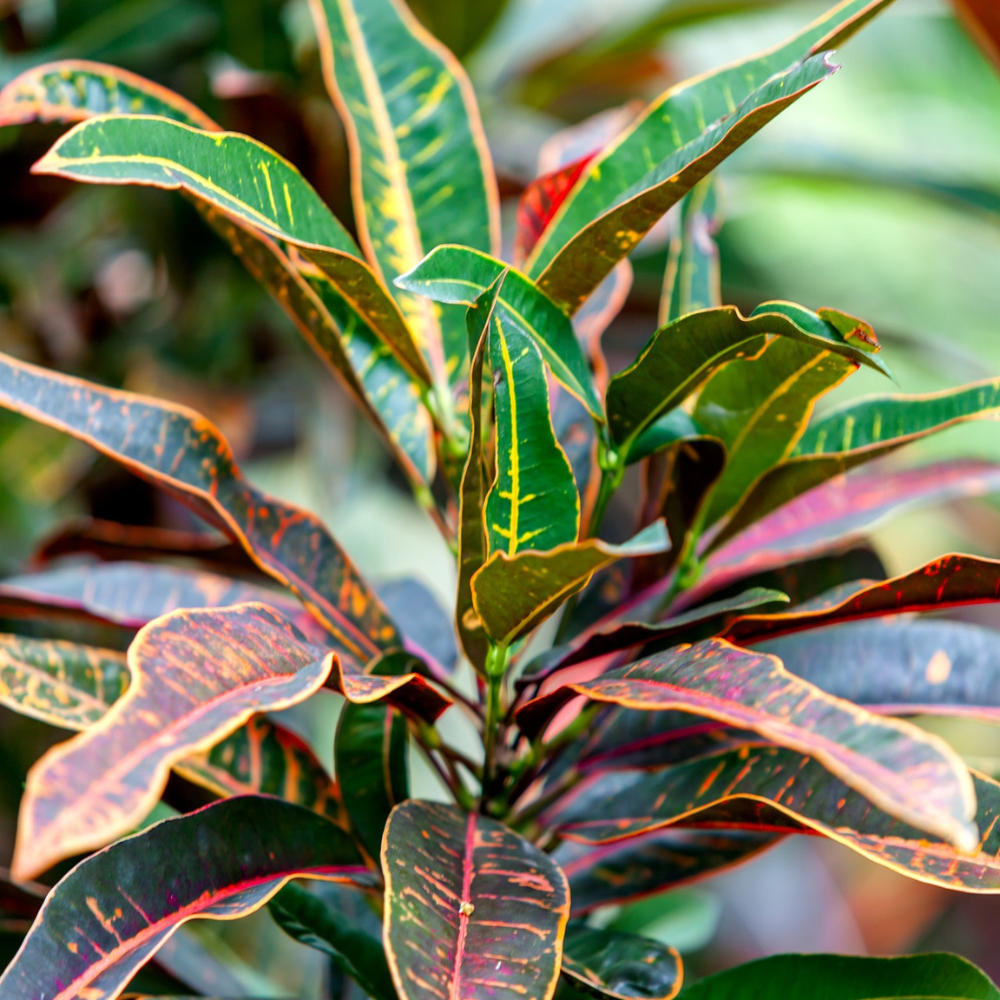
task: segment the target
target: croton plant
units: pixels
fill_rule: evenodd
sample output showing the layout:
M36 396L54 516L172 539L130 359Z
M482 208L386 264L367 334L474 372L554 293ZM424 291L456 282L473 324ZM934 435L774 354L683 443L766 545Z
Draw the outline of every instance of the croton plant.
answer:
M666 1000L682 990L682 960L668 944L601 928L591 913L721 871L796 833L820 834L913 879L966 892L1000 892L1000 783L969 769L947 743L902 717L933 713L996 720L1000 636L962 621L904 615L1000 599L1000 561L952 554L891 580L861 540L869 526L901 505L996 490L1000 471L981 461L851 471L946 426L1000 414L998 379L918 398L893 392L814 412L818 401L863 366L888 376L871 326L837 310L766 301L747 315L721 301L712 234L717 224L713 168L837 69L830 54L890 1L848 0L774 50L668 89L610 143L532 183L522 196L506 260L501 249L497 186L473 94L462 67L394 0L312 0L327 85L349 135L357 243L292 164L248 136L226 132L179 95L114 67L70 60L30 69L0 92L0 121L74 123L33 169L80 182L177 188L267 288L373 423L457 560L454 627L417 587L375 591L316 516L257 490L242 477L227 443L204 417L181 406L99 386L0 354L0 405L85 441L196 512L217 534L99 524L49 549L98 557L52 564L0 584L0 612L9 621L45 620L54 636L0 635L0 700L11 709L77 733L34 765L24 790L10 881L0 882L0 911L35 917L0 984L0 1000L117 998L184 921L235 918L265 906L285 932L325 953L374 1000L545 1000L559 993ZM1000 997L984 975L955 957L893 960L778 957L684 986L684 997ZM676 205L658 328L625 370L610 374L599 341L628 290L630 251ZM332 779L311 747L269 716L327 690L340 696ZM604 513L631 466L643 487L628 541L601 537ZM410 798L407 759L412 747L438 776L449 801ZM160 803L171 771L203 790L208 806L179 816ZM128 632L127 654L80 640L91 628ZM442 714L465 715L474 744L437 725ZM50 890L51 868L84 855ZM360 915L381 915L381 937Z

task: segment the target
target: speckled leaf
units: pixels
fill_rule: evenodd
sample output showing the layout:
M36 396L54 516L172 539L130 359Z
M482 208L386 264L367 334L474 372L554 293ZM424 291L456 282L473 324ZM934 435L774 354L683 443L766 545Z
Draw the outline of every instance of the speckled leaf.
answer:
M531 338L557 379L580 399L595 418L602 419L603 409L595 390L587 362L568 316L527 277L496 259L467 247L446 245L434 249L410 271L395 280L397 286L439 302L473 306L479 297L506 271L503 287L497 303L497 315L509 327L516 326L519 331Z
M882 582L870 583L838 599L823 602L817 606L796 607L782 613L743 615L734 620L722 634L729 640L742 643L758 642L789 633L864 618L908 612L938 610L974 603L994 603L1000 600L1000 561L958 554L950 554L907 573Z
M666 550L670 543L663 523L658 521L622 545L614 545L595 538L561 545L547 552L524 551L509 558L503 551L495 552L472 578L472 599L478 618L495 643L506 646L544 621L571 595L581 590L596 571L619 559L634 558Z
M816 486L857 466L887 454L903 445L959 424L981 419L1000 419L1000 380L993 379L929 395L893 395L868 397L837 408L813 423L799 441L788 460L762 476L742 500L722 532L714 539L712 547L717 548L757 520Z
M334 746L335 769L352 829L370 858L379 858L385 824L393 808L409 797L407 765L407 727L405 719L391 707L379 703L368 705L346 704L339 719ZM409 654L397 652L387 654L367 668L372 675L399 676L413 670L416 664Z
M814 755L828 770L890 812L967 850L978 838L970 822L976 809L967 769L947 744L902 721L884 719L830 695L786 672L777 658L740 649L722 640L709 639L690 646L681 646L605 673L596 679L568 684L523 706L517 716L518 723L529 736L538 734L557 710L577 695L645 711L680 710L755 732L786 747Z
M67 59L32 67L16 77L0 90L0 126L36 122L65 122L82 121L101 114L137 114L161 116L201 129L211 130L220 128L206 114L181 96L153 82L117 67L91 61Z
M681 957L675 949L641 936L573 924L567 930L560 976L571 986L594 996L616 1000L671 1000L680 990L683 979Z
M686 1000L745 1000L750 997L794 997L799 1000L894 1000L1000 1000L1000 993L986 975L965 959L953 954L928 954L895 958L858 957L837 955L798 954L774 956L745 964L708 977L685 989L681 995Z
M102 387L0 355L0 405L78 437L170 493L244 546L261 568L294 591L333 633L345 653L364 663L383 648L399 643L398 636L382 605L320 521L311 514L260 493L242 478L227 443L205 418L187 409L156 400Z
M580 500L570 464L556 438L551 421L548 389L542 356L532 339L515 324L507 324L495 310L490 325L487 348L493 373L496 440L495 453L496 477L485 498L484 515L489 556L502 553L510 557L529 550L548 550L577 540L580 522ZM505 278L500 294L510 279Z
M686 314L722 305L719 253L715 238L722 221L719 185L713 174L694 187L683 199L676 230L671 237L659 307L658 324L663 326Z
M883 812L863 796L827 773L815 759L780 747L747 744L739 748L681 763L660 772L611 775L604 779L609 795L588 801L586 816L566 812L563 836L588 843L610 843L674 825L702 824L775 833L802 831L822 834L897 872L928 883L971 892L1000 893L1000 784L972 771L977 807L976 824L981 832L965 852L927 837L926 833Z
M701 388L693 413L693 419L706 433L722 441L727 451L726 466L713 488L703 522L706 527L712 525L737 504L758 476L787 458L804 431L818 399L837 386L858 369L858 363L841 356L789 338L777 337L755 358L735 359L722 366Z
M779 47L676 86L665 92L587 167L534 248L525 270L531 277L541 277L555 298L574 308L621 257L625 257L660 216L715 165L801 93L830 73L816 53L839 46L891 0L847 0Z
M787 503L726 542L708 556L697 584L680 597L680 604L698 603L711 593L752 575L791 565L827 552L841 551L864 536L884 519L915 507L937 503L960 497L977 497L1000 491L1000 466L990 462L960 459L903 470L879 469L859 470L844 477L840 475Z
M351 154L353 197L360 241L386 283L415 266L435 246L453 241L495 254L499 249L499 206L492 164L471 84L457 59L438 43L397 0L311 0L327 86L346 128ZM439 385L464 379L467 356L464 317L461 310L442 310L406 292L398 292L399 301Z
M0 703L17 712L71 730L84 729L100 720L109 706L123 694L130 681L124 653L56 640L39 640L17 635L0 634Z
M776 334L833 352L855 362L884 370L871 353L852 344L830 323L800 307L775 302L762 304L747 318L732 306L690 314L658 330L634 362L610 381L607 395L608 419L612 437L622 448L629 448L642 432L661 416L677 406L725 362L755 354L764 346L762 335Z
M396 807L389 820L383 844L382 863L386 883L384 941L396 989L403 1000L421 1000L428 994L474 1000L550 1000L556 987L569 908L569 892L565 877L555 862L515 832L488 817L465 813L456 806L412 800Z
M308 810L269 798L245 797L218 802L192 814L165 821L89 857L64 877L49 895L17 957L0 979L0 1000L70 1000L75 997L108 1000L118 996L136 970L148 961L182 923L193 918L229 919L256 911L293 876L370 884L370 879L346 834Z

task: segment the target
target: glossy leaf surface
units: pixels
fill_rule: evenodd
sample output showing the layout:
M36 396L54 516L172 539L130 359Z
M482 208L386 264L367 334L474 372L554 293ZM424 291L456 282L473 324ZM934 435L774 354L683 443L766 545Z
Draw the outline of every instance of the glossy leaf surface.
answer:
M503 551L494 553L472 578L472 597L477 615L487 633L499 644L506 645L525 634L554 612L570 595L582 589L595 571L619 559L633 558L663 551L670 545L663 522L657 522L624 544L614 545L595 539L561 545L547 552L525 551L510 558Z
M405 576L378 583L377 592L404 637L406 649L423 659L434 673L450 674L455 669L458 659L458 649L451 618L433 591L417 578Z
M446 245L435 248L413 269L395 280L397 286L439 302L473 306L481 294L506 272L497 307L497 315L509 325L514 325L532 339L557 379L581 400L595 417L601 417L603 410L594 388L587 362L568 316L527 277L496 259L466 247Z
M166 821L101 851L74 868L51 892L17 957L0 979L1 1000L69 1000L74 997L102 1000L118 996L135 971L145 963L183 922L194 918L231 919L257 910L291 877L300 876L368 884L370 879L346 834L312 812L272 799L246 797L222 801L192 814Z
M785 671L778 659L740 649L715 638L674 649L608 672L593 680L569 684L524 706L517 714L518 723L530 736L539 733L557 709L578 695L643 711L681 710L754 732L787 747L812 755L835 775L890 812L966 849L979 839L970 823L976 806L967 770L954 752L943 741L905 723L883 719L840 699L836 699Z
M676 950L658 942L635 935L574 925L567 930L561 972L562 977L571 985L591 995L619 1000L671 1000L680 990L683 977L681 959Z
M386 830L381 861L386 882L385 945L395 984L401 998L416 1000L431 992L444 996L470 998L486 995L534 1000L550 1000L555 989L569 907L569 890L558 864L512 830L486 817L466 813L454 806L411 800L395 808Z
M326 81L348 133L355 210L361 242L386 283L415 266L435 246L454 241L491 253L499 247L498 199L492 165L471 84L459 62L423 28L402 4L389 0L311 0ZM425 357L439 382L464 378L465 336L463 315L457 310L443 312L410 294L399 293L402 310L420 340Z
M493 374L496 439L495 455L496 477L486 496L483 514L490 557L503 553L510 558L529 550L548 551L577 539L580 522L580 498L569 461L556 438L552 424L544 361L533 340L512 323L509 327L499 315L492 316L487 345ZM500 288L501 296L508 279Z
M657 331L635 361L610 381L607 398L609 424L614 441L626 448L659 417L677 406L724 362L756 353L764 345L760 338L766 334L776 334L839 354L853 361L881 370L881 366L869 352L853 345L830 323L804 309L783 303L764 303L747 318L732 306L690 314Z
M671 238L659 309L658 324L662 326L689 313L722 306L721 283L718 248L714 238L721 223L720 193L718 181L711 175L694 187L683 199L676 231Z
M79 438L170 493L241 543L262 569L295 591L337 637L345 650L365 663L383 645L398 643L398 635L377 599L320 521L310 514L259 493L242 478L227 443L206 419L189 410L58 374L6 357L0 357L0 404Z

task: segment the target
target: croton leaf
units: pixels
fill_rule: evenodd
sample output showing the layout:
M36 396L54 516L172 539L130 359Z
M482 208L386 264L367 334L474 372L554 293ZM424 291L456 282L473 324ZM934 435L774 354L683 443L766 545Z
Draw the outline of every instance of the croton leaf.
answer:
M713 174L694 187L683 199L676 231L672 234L660 300L658 322L662 326L689 313L722 306L719 254L714 238L721 224L721 214L719 185Z
M892 579L852 588L838 600L836 594L815 604L795 607L786 612L740 615L721 633L732 642L755 643L789 633L864 618L920 611L940 610L968 604L995 603L1000 595L1000 561L958 554L950 554Z
M569 888L557 863L505 825L475 813L467 814L455 806L412 800L397 806L390 817L383 844L382 863L386 886L384 941L395 986L403 1000L419 1000L429 991L445 996L476 998L531 998L551 1000L557 981L569 908Z
M680 956L674 948L637 935L593 928L574 924L567 929L561 971L562 977L572 986L594 996L616 1000L671 1000L680 990L683 976Z
M130 681L124 653L58 640L39 640L17 635L0 634L0 703L18 712L67 729L81 730L99 721L112 703L122 696Z
M884 370L872 353L851 343L829 322L803 308L784 303L763 303L746 318L732 305L690 314L658 330L634 362L610 381L607 395L608 419L613 439L626 451L643 431L661 416L680 404L724 362L756 353L764 346L762 336L776 334L839 354L857 363Z
M377 583L377 592L404 637L406 649L417 656L439 677L453 673L458 661L458 649L451 618L435 594L427 585L414 577L405 576Z
M622 545L614 545L594 538L560 545L546 552L522 551L510 557L503 551L495 552L471 579L472 599L478 619L495 643L506 646L528 632L550 615L571 595L581 590L596 571L619 559L637 557L664 551L670 544L663 521L657 521Z
M487 346L493 376L496 437L495 454L496 476L485 499L484 515L489 555L504 554L511 558L530 550L546 551L577 540L580 523L580 498L569 461L556 438L551 419L549 397L543 358L535 343L514 324L508 326L494 310L491 320ZM501 296L508 279L500 288Z
M953 6L972 36L984 52L1000 70L1000 14L990 0L953 0Z
M858 368L858 363L835 353L783 337L776 337L756 357L735 359L722 366L701 388L692 417L705 434L718 438L726 447L727 463L712 491L703 524L711 525L733 508L760 475L787 458L805 430L817 400L840 384Z
M210 130L219 128L210 117L178 94L148 80L120 68L97 62L67 59L32 67L16 77L0 90L0 126L40 122L59 122L82 121L100 114L140 114L164 117L201 129Z
M322 818L302 808L273 799L251 796L221 801L189 815L165 821L101 851L80 863L52 889L16 958L0 978L0 1000L64 1000L85 996L94 1000L117 997L136 970L146 962L182 923L193 918L231 919L257 910L292 877L309 877L367 885L372 882L347 834Z
M383 834L387 819L395 806L409 797L407 765L407 727L405 719L395 710L383 704L349 704L344 707L338 722L334 747L335 769L352 828L370 858L377 859L380 853ZM401 676L413 670L416 661L407 653L395 652L383 656L368 668L369 673L378 676Z
M0 405L80 438L171 494L243 545L262 569L295 592L339 640L343 651L365 663L384 646L399 645L398 635L381 604L321 522L311 514L260 493L242 478L228 444L205 418L189 410L49 371L0 355Z
M816 54L839 45L892 0L847 0L779 47L665 91L635 123L591 161L536 244L525 268L556 300L567 304L572 312L618 260L627 255L663 213L726 156L798 96L830 74L831 70Z
M428 33L402 4L389 0L311 0L326 82L347 130L351 154L355 212L361 243L387 283L416 265L427 252L442 243L457 242L491 253L499 249L499 202L493 168L472 87L459 61ZM443 311L404 291L397 294L438 383L464 379L467 355L464 317L459 310Z
M837 779L832 779L815 759L780 747L747 744L718 754L700 757L654 773L638 772L606 775L594 789L606 789L606 795L588 797L579 814L572 805L560 819L562 836L583 842L609 844L671 826L704 825L774 833L803 831L822 834L876 862L917 880L970 892L1000 893L1000 783L972 771L978 807L976 821L982 832L963 851L943 842L929 840L924 832L881 811L866 798Z
M582 916L601 906L619 905L669 889L686 881L698 878L746 860L777 842L782 835L739 830L697 830L669 829L607 845L588 846L572 841L564 841L553 854L570 883L572 916Z
M839 699L788 673L777 658L744 650L716 638L670 650L605 673L594 679L567 684L522 706L517 715L518 724L530 736L538 735L557 710L578 695L643 711L681 710L758 733L778 743L814 756L837 777L856 788L882 808L968 850L979 838L970 822L976 810L968 771L948 744L904 722L882 718Z
M411 270L394 280L397 286L439 302L473 306L481 294L506 272L496 311L507 327L514 326L533 341L557 379L584 403L594 417L600 419L603 413L584 354L568 316L528 278L499 260L470 248L445 244L434 249Z
M677 598L678 607L698 603L710 594L747 577L806 560L828 552L843 551L884 519L917 506L939 503L953 498L983 496L1000 491L1000 465L986 461L957 459L904 470L860 469L846 476L838 476L782 506L714 550L706 558L697 584Z
M1000 993L987 976L963 957L942 953L890 958L880 958L833 955L778 955L751 962L708 977L684 989L680 996L685 1000L742 1000L747 997L795 997L804 1000L936 1000L998 1000Z
M761 476L744 497L725 527L713 541L712 548L716 548L760 518L812 488L859 465L885 455L904 445L953 426L975 420L1000 418L1000 379L992 379L933 394L872 396L837 408L813 423L799 441L789 459Z

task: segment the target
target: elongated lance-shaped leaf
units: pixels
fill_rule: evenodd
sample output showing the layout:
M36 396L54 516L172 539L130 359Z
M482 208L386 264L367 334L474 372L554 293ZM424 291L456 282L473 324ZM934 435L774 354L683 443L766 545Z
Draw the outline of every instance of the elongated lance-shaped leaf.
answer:
M606 795L589 796L578 814L572 802L561 820L563 837L588 843L612 843L668 827L698 825L776 833L801 831L818 833L904 875L928 883L971 892L1000 893L1000 785L992 779L971 771L978 806L976 822L982 832L965 852L927 837L926 833L882 811L861 794L826 773L815 759L780 747L748 744L728 751L691 760L654 773L624 773L605 776L594 790L605 789Z
M390 813L395 806L409 797L406 721L397 711L386 705L377 703L368 705L346 705L339 718L334 746L334 760L344 804L350 817L351 827L368 856L373 860L379 857L384 829ZM394 652L385 655L368 668L372 675L399 676L414 670L416 662L408 653Z
M722 532L713 540L712 549L717 548L755 521L814 487L857 466L887 454L903 445L956 425L975 420L1000 418L1000 379L992 379L928 395L894 395L870 397L839 407L811 425L799 441L789 460L764 474L742 500Z
M496 310L498 317L532 339L556 378L580 399L596 419L602 419L603 412L586 359L568 316L526 276L496 259L468 247L444 244L434 249L411 270L394 280L397 286L439 302L473 306L481 294L506 272Z
M884 719L824 692L787 672L777 658L743 650L717 638L671 650L606 673L593 680L569 684L522 707L516 719L526 734L537 735L556 710L577 695L644 711L683 710L754 732L787 747L811 754L831 772L888 811L967 850L979 839L970 821L975 813L975 801L967 770L949 745L904 722Z
M669 205L653 185L683 171L687 186L675 185L670 194L676 201L730 150L713 148L727 131L736 144L764 124L760 114L776 114L781 108L768 105L764 90L771 82L779 92L769 98L788 101L810 76L793 84L787 74L795 75L797 64L826 49L837 47L892 0L846 0L783 45L712 73L676 85L654 101L638 119L590 163L535 246L525 271L535 279L544 274L553 287L554 297L570 303L579 300L586 285L593 287L615 260L626 255ZM597 235L611 234L612 240L620 230L616 246L600 261L595 254L582 276L575 278L568 273L578 247L593 254ZM627 217L618 207L628 208L630 199L637 203L636 218ZM754 101L762 106L756 117L747 112ZM747 121L738 125L741 106ZM813 62L820 76L825 71Z
M1000 600L1000 561L959 554L950 554L902 575L881 582L867 583L838 598L836 594L814 606L806 606L769 614L750 614L737 617L722 633L729 640L742 643L756 643L785 634L858 619L909 612L939 610L976 603L994 603Z
M351 154L353 199L361 244L386 283L415 266L433 247L453 241L493 253L499 252L499 200L492 164L471 84L457 59L420 26L403 4L391 0L309 0L316 24L326 83L346 128ZM442 310L403 291L397 297L439 385L464 379L467 354L464 318L460 310Z
M58 640L39 640L17 635L0 634L0 703L17 712L70 730L81 730L98 722L109 708L125 691L129 683L129 674L124 653Z
M365 663L384 646L398 645L398 637L381 604L321 522L312 515L260 493L242 478L229 446L213 425L196 412L125 392L111 390L0 355L0 404L83 440L179 499L240 543L263 570L293 590L333 633L346 653Z
M100 114L141 114L165 117L200 129L216 130L220 128L208 115L179 95L149 80L114 66L85 60L67 59L32 67L12 80L0 90L0 126L35 122L61 122L82 121Z
M664 524L658 521L621 545L615 545L596 539L567 543L545 552L523 551L511 557L502 552L495 552L472 578L472 600L479 620L495 643L506 646L531 630L556 611L567 598L582 589L596 571L621 558L635 558L664 551L670 544Z
M450 676L457 666L459 653L451 616L428 586L416 578L405 576L378 583L377 592L403 634L405 648L421 660L432 676L440 678Z
M354 979L367 995L377 1000L397 1000L381 941L357 926L357 916L341 912L340 908L302 887L293 883L285 886L268 904L270 913L282 929L296 940L330 955L337 967Z
M897 958L878 958L812 954L774 956L742 965L699 981L683 992L684 1000L732 1000L752 996L793 996L802 1000L866 1000L875 997L887 1000L999 1000L1000 992L985 974L965 959L953 954L927 954Z
M714 176L709 176L694 187L682 200L677 231L672 234L659 306L658 323L663 326L688 313L722 306L719 253L715 238L722 221L720 186Z
M471 359L469 377L469 413L470 427L469 450L460 485L459 499L458 578L456 605L456 628L466 654L475 669L483 672L489 648L489 641L474 607L471 580L488 556L488 545L484 514L485 498L493 475L487 472L483 448L482 380L487 344L499 293L507 273L503 272L469 309L467 320L470 342L475 338L476 346L470 346Z
M597 997L618 1000L671 1000L680 990L683 978L681 958L676 950L661 943L636 935L577 925L568 928L565 939L561 975L570 986Z
M875 706L880 713L956 715L992 721L1000 720L1000 632L957 621L917 621L908 622L874 621L850 623L814 632L797 633L766 642L760 649L780 658L789 671L830 693L862 705Z
M387 826L382 851L382 865L386 885L384 941L395 986L402 1000L417 1000L431 993L446 997L551 1000L556 985L569 909L569 891L564 875L553 860L509 828L489 818L448 805L412 800L395 807Z
M722 366L700 390L692 418L708 434L720 439L726 447L727 462L719 480L713 487L704 522L706 526L713 524L737 504L757 477L788 457L804 431L818 399L841 383L858 369L857 363L841 356L789 338L777 337L770 342L761 354L752 359L735 359Z
M642 432L661 416L676 407L714 372L722 363L755 354L764 346L762 335L769 334L784 336L843 356L851 361L884 371L883 367L866 348L853 344L831 323L803 308L785 303L764 303L746 318L732 306L690 314L658 330L635 361L610 381L607 396L608 419L612 437L621 447L628 448Z
M977 460L961 459L901 470L874 469L859 470L844 477L836 477L767 515L708 555L697 585L679 596L678 606L700 603L708 595L748 576L803 561L824 553L840 551L867 534L872 527L903 511L960 497L981 497L1000 490L1000 465Z
M108 1000L118 996L136 970L148 961L182 923L193 918L232 919L260 908L292 877L307 877L369 885L371 880L346 833L303 808L269 798L251 796L221 801L189 815L165 821L109 847L80 863L53 888L13 963L0 978L0 1000L68 1000L79 997Z
M551 419L548 389L542 356L532 340L514 324L508 325L494 312L488 337L488 348L493 375L496 436L495 457L496 477L485 499L484 514L489 555L502 553L510 557L529 550L548 550L577 540L580 524L580 498L569 461L556 438Z
M782 835L749 831L668 829L610 845L588 846L566 840L553 854L569 881L572 901L571 912L574 917L582 916L600 906L619 905L667 890L692 879L696 879L746 860L780 840Z

